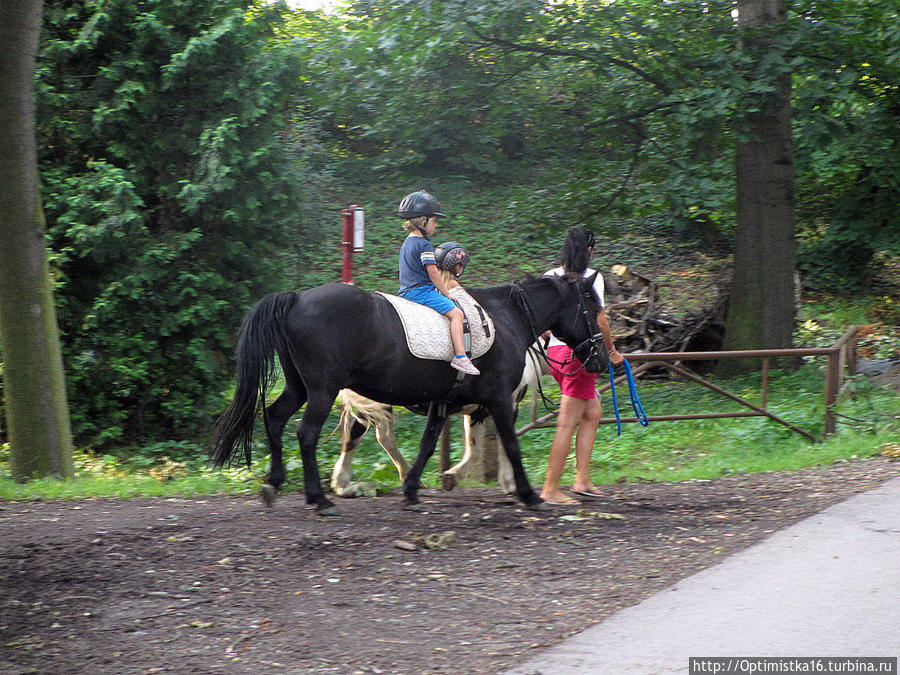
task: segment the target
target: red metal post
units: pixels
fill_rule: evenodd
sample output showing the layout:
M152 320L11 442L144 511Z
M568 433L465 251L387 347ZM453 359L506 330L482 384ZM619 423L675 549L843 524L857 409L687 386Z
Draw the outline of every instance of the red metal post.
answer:
M353 264L352 260L353 246L353 208L342 210L342 240L341 244L342 266L342 282L352 284L353 282Z

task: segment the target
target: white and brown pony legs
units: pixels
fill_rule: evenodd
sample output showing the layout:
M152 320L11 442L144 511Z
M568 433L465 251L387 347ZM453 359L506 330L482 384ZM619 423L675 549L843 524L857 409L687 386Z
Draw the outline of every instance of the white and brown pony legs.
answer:
M463 420L464 432L464 450L460 462L442 474L444 490L452 490L455 485L466 478L470 470L479 463L484 454L485 425L482 418L465 415ZM549 374L549 366L532 348L526 354L526 362L520 382L513 394L513 399L516 406L524 397L529 389L533 392L531 408L531 419L536 421L539 403L538 393L541 375ZM497 484L508 494L515 494L515 483L512 467L501 444L496 441L497 459Z
M451 490L460 482L468 478L470 473L480 464L485 452L485 419L479 415L470 415L466 414L463 418L463 455L460 461L442 474L442 487L446 490ZM495 440L497 459L497 483L506 494L514 494L516 489L512 467L501 444Z
M334 467L331 479L331 487L335 494L342 497L374 496L372 486L352 481L352 461L354 454L367 430L374 425L377 441L388 454L403 481L411 466L398 450L394 429L394 415L391 406L376 402L362 396L348 389L344 389L338 394L342 404L342 412L339 424L341 435L341 454Z
M398 449L393 428L395 418L391 406L373 401L349 389L344 389L338 394L343 406L339 426L342 440L340 457L334 467L331 480L331 487L335 494L342 497L373 496L373 486L352 481L352 460L363 436L370 427L375 426L376 439L388 454L398 471L402 482L411 467ZM485 427L483 416L466 414L463 419L464 431L464 445L463 456L457 464L443 474L443 488L449 491L467 477L470 470L480 462L484 452ZM535 393L531 406L531 420L536 419L539 402L537 394L540 377L550 372L546 362L529 349L522 378L513 396L516 404L522 399L529 388ZM508 494L515 494L515 483L512 467L501 444L497 442L498 485Z

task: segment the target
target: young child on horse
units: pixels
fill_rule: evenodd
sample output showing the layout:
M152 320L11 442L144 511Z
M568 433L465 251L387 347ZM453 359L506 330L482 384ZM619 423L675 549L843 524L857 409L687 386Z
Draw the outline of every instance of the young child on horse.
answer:
M463 313L449 297L450 290L442 277L435 258L435 251L429 239L438 226L438 218L446 216L439 211L440 206L436 199L426 191L418 191L405 196L398 208L399 216L405 219L403 227L410 233L403 242L399 255L399 295L409 300L428 306L445 315L450 321L450 332L455 356L451 362L451 367L471 375L481 374L465 353L463 334Z
M435 260L448 293L452 296L462 288L458 280L462 275L469 260L468 252L462 245L453 241L441 243L435 250Z

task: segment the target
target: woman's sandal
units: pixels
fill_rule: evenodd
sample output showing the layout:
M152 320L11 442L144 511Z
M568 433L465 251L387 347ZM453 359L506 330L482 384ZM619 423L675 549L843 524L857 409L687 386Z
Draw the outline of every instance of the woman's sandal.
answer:
M594 500L601 499L605 496L600 493L592 491L583 491L570 488L570 491L574 494L589 500Z
M576 499L567 499L563 501L544 500L545 503L555 506L570 506L580 504L580 501Z

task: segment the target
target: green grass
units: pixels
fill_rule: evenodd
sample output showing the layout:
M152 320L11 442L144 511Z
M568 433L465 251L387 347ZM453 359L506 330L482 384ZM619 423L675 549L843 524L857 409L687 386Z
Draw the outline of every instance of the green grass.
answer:
M802 308L801 315L803 319L810 319L837 326L859 325L877 323L896 325L900 320L900 303L892 296L874 292L854 298L853 302L848 302L847 298L823 293L818 294L806 302Z
M253 477L248 475L244 481L237 482L222 475L203 473L199 475L162 481L146 475L127 473L119 476L78 474L74 479L62 481L50 478L39 479L20 484L7 478L0 479L0 498L10 500L49 500L101 498L167 497L216 494L251 494L258 487Z
M614 424L601 425L592 458L592 478L597 483L710 479L733 474L797 469L878 454L880 445L900 441L900 393L875 387L863 378L855 379L838 405L838 412L846 416L837 433L822 443L811 443L794 432L765 418L653 422L647 427L625 423L620 437ZM202 444L182 441L151 446L117 456L76 453L77 477L71 480L41 479L22 484L0 477L0 500L160 497L220 494L253 494L269 466L262 435L258 429L253 467L212 470L206 465ZM820 437L823 429L822 371L814 363L794 372L773 371L768 409ZM640 382L638 391L648 415L736 410L741 407L697 385L681 382ZM354 464L355 477L388 489L400 486L396 472L370 432L357 452ZM521 437L524 463L533 485L542 483L553 428L531 430ZM395 429L401 451L410 459L415 456L424 418L400 409ZM334 432L340 412L335 408L324 429L319 448L320 471L326 483L340 451L340 439ZM289 476L286 491L296 491L302 487L301 463L295 441L288 432L285 438L285 460ZM722 383L729 391L758 402L759 374ZM462 454L462 424L454 419L451 429L451 460L456 462ZM431 487L440 485L436 456L430 461L422 482ZM626 387L619 387L619 402L623 417L631 414ZM0 472L8 476L8 447L0 446ZM551 397L559 394L549 377L544 379ZM570 460L562 483L571 483L573 467ZM611 416L608 395L603 398L607 416ZM527 421L528 410L523 408L519 423Z
M258 488L253 472L240 468L232 468L220 471L211 469L200 459L177 461L167 457L139 456L136 461L125 461L111 455L95 455L83 452L75 452L76 475L74 479L60 480L52 478L35 479L21 484L6 477L0 478L0 499L16 500L47 499L160 497L213 494L250 494ZM8 445L0 445L0 470L7 475L9 467Z
M880 445L900 439L900 419L895 418L900 406L900 394L873 388L863 381L858 383L853 398L847 397L838 406L839 412L859 420L852 427L840 423L836 433L821 443L812 443L789 429L765 418L755 418L653 422L647 427L623 423L622 436L616 436L615 424L601 426L592 457L592 477L598 484L641 480L672 481L715 478L732 474L795 469L877 454ZM767 409L819 437L823 436L824 408L821 371L813 364L793 373L773 372ZM743 407L699 386L687 383L639 384L639 395L648 414L667 414L734 411ZM529 432L528 446L543 446L543 452L526 451L529 474L536 481L546 469L546 455L553 429ZM753 402L759 403L759 375L752 375L719 385ZM619 405L623 417L632 414L624 387L619 388ZM563 482L572 481L573 461L570 460ZM604 400L606 418L612 416L607 395Z

